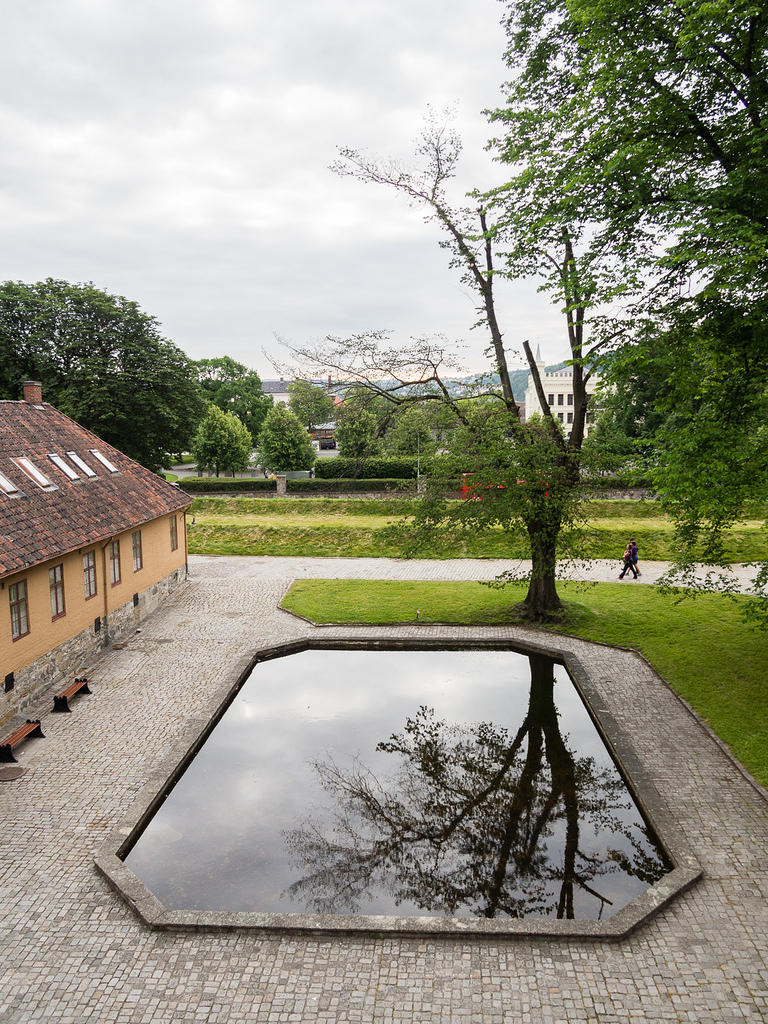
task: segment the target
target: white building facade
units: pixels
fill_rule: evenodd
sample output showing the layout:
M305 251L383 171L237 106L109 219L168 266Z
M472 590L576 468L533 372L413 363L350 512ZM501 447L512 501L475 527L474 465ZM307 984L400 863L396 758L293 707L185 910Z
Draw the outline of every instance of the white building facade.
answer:
M574 412L573 375L572 367L565 367L560 369L547 371L539 349L537 347L536 362L546 399L551 412L562 424L566 437L570 436ZM535 412L543 412L534 385L532 375L529 380L525 395L525 413L526 419ZM600 384L600 376L592 373L587 384L586 391L589 399ZM590 411L588 405L584 437L588 435L594 416Z

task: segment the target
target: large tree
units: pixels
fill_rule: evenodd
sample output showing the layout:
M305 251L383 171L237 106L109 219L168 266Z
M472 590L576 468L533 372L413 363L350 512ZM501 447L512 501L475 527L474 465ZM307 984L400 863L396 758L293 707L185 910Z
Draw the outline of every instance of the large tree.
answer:
M765 245L768 222L768 67L766 61L766 9L748 0L670 3L660 0L514 0L508 6L508 63L514 74L506 106L493 114L510 131L499 139L500 154L514 160L521 141L534 174L549 176L563 191L578 187L579 201L614 249L627 245L636 253L645 241L652 266L674 284L692 282L694 289L764 296L768 282L768 256ZM527 104L528 118L518 116L522 103Z
M223 412L218 406L210 404L206 414L200 423L192 445L192 450L199 470L212 469L218 478L221 471L234 473L245 468L248 464L253 448L253 439L247 427L232 412Z
M23 380L41 380L44 399L119 449L151 469L160 469L168 452L183 450L189 443L204 406L192 363L177 346L160 336L158 320L142 311L137 303L96 288L93 284L73 284L51 279L33 284L9 281L0 285L0 398L19 399Z
M291 410L305 427L311 430L320 424L332 421L335 411L334 398L322 387L307 380L297 379L290 382L287 386Z
M283 471L308 470L314 465L315 455L311 440L305 428L294 414L282 404L272 406L266 417L258 439L258 448L262 467L278 472Z
M335 434L340 456L360 461L361 467L365 459L381 454L381 446L375 414L369 409L355 405L346 405L337 417Z
M195 362L198 379L205 398L224 412L231 412L245 425L254 438L258 435L265 417L272 405L272 397L263 393L261 380L257 372L228 356L202 359Z
M611 247L633 281L646 283L624 314L632 329L623 336L625 350L606 369L624 373L634 365L665 381L656 403L663 425L657 441L657 485L679 524L681 566L685 567L695 555L702 529L707 537L706 557L718 560L719 534L751 498L766 499L768 476L763 439L768 387L768 19L764 5L751 2L627 0L516 0L508 6L509 47L507 58L514 75L507 105L493 115L504 131L498 141L501 156L513 163L523 148L533 175L548 177L562 194L577 193L593 228L592 246ZM529 106L527 122L517 115L521 102Z
M437 445L431 427L430 417L427 413L424 403L420 405L407 407L394 420L385 437L385 449L389 454L398 455L415 455L425 456L434 454Z
M522 527L530 543L532 566L521 614L537 620L557 615L562 606L556 588L556 557L561 532L576 519L580 477L580 457L587 411L587 384L596 350L610 338L612 322L589 317L593 307L611 298L618 285L602 252L577 255L578 240L586 228L575 197L552 192L545 180L531 178L524 161L509 186L488 197L474 196L472 207L453 207L445 191L454 173L462 146L450 127L433 119L427 124L418 151L422 164L415 170L373 159L358 151L344 148L334 169L362 181L392 187L439 225L452 264L478 298L478 324L487 331L493 373L461 392L450 381L460 367L442 339L422 338L400 346L392 345L384 331L344 339L331 337L320 345L292 348L304 366L331 371L397 405L440 403L448 406L464 428L464 469L478 471L486 493L483 501L459 508L435 500L424 505L420 519L425 528L439 528L445 523L474 529L484 526ZM542 409L541 415L526 423L514 395L508 364L507 345L496 307L494 284L498 274L538 275L564 313L563 332L570 350L573 373L573 423L567 437L547 401L545 385L527 339L520 338ZM477 414L476 398L483 397L482 414ZM520 117L528 116L521 104Z

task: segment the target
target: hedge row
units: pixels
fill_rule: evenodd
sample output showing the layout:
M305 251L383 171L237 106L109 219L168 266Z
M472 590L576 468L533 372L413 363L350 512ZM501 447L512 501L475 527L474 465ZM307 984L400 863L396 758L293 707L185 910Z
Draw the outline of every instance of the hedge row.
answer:
M181 479L179 483L179 488L190 493L213 492L253 491L276 491L276 483L275 479L255 478L210 478L190 477Z
M582 477L582 483L596 490L622 490L638 488L644 488L649 489L653 486L650 479L641 475L625 474L627 475L621 475L586 477Z
M342 479L364 477L368 479L414 479L416 475L416 460L410 457L388 458L372 458L361 460L338 456L333 458L318 459L315 464L315 477L323 479Z
M288 493L307 493L335 491L341 493L399 491L413 491L415 484L415 474L411 477L398 476L357 478L349 476L322 477L318 471L323 462L318 462L315 478L287 479L286 484ZM179 480L179 488L189 493L244 492L276 492L276 483L275 479L253 478L199 478L191 477ZM631 488L651 488L651 481L643 477L603 476L582 480L591 490L625 490ZM450 492L460 488L460 482L446 479L433 479L429 481L429 487ZM336 465L340 459L326 460Z
M416 481L390 477L373 479L337 478L306 478L290 479L286 481L287 491L291 493L306 493L335 491L347 493L356 492L382 492L386 491L399 492L414 492Z

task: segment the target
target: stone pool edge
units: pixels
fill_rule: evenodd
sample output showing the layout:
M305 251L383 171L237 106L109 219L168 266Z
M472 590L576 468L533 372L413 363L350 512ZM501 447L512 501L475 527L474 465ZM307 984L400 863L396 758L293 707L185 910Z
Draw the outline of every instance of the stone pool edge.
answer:
M148 927L157 930L209 931L232 930L287 932L390 934L477 937L566 939L618 941L630 935L699 879L703 871L639 757L627 733L608 711L600 707L602 697L577 656L559 647L501 637L470 636L464 631L455 640L444 637L405 638L366 634L366 626L343 638L305 637L255 649L239 659L227 674L222 688L208 702L205 710L188 721L179 737L153 769L131 806L93 857L96 869ZM258 661L307 649L359 647L443 649L507 649L546 655L563 662L634 797L673 865L673 870L606 921L571 921L546 918L502 919L409 917L390 915L282 914L253 912L172 911L166 908L122 860L225 712Z

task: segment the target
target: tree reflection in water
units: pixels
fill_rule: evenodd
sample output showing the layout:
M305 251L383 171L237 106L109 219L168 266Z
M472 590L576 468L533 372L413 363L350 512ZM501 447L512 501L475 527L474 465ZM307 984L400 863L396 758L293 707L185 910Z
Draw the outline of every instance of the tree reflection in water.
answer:
M643 827L629 820L626 813L631 804L623 782L613 767L601 767L590 757L575 758L563 737L554 700L554 665L546 656L530 655L531 683L528 711L516 734L485 721L462 727L437 720L432 709L422 706L414 717L407 719L403 732L378 745L378 750L400 756L398 765L386 782L358 762L344 772L331 760L315 762L315 769L337 806L331 830L314 824L286 833L287 843L303 877L289 887L289 894L317 912L354 913L373 886L386 890L396 906L409 901L425 911L448 915L574 918L574 891L578 888L591 895L599 908L595 916L609 916L612 901L600 891L600 879L620 871L652 884L667 868ZM598 857L584 837L609 835Z

